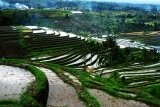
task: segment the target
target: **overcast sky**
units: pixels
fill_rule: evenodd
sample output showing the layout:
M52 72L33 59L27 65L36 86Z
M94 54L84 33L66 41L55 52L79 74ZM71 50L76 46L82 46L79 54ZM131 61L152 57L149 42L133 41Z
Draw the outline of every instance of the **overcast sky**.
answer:
M121 2L134 3L144 3L149 4L147 3L152 4L160 4L160 0L88 0L91 1L102 1L115 2Z

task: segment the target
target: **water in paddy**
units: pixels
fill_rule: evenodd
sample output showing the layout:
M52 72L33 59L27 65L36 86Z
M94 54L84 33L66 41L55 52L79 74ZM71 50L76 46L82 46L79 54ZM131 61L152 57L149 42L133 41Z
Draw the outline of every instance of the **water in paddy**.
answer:
M28 71L24 69L16 67L8 66L4 65L0 65L0 94L1 92L0 96L0 100L9 99L19 99L21 94L25 91L27 87L31 82L35 80L35 77Z
M160 49L160 35L156 34L158 35L153 35L155 36L151 35L144 36L140 35L124 35L126 36L122 35L121 38L125 38L130 39L134 41L138 41L144 44L157 49Z

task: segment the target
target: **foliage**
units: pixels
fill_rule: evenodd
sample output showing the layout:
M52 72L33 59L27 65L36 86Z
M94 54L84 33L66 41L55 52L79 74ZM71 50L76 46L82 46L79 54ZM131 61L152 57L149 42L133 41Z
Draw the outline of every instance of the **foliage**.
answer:
M54 10L32 9L34 10L0 10L0 25L23 25L30 24L35 25L52 27L55 29L61 29L65 31L72 32L78 34L82 34L86 35L87 34L91 34L96 36L100 36L104 34L118 34L124 32L128 32L149 31L156 31L160 30L160 26L159 28L160 22L159 18L160 16L156 11L155 13L144 11L143 12L139 11L116 11L118 10L110 11L100 11L85 12L81 15L77 15L71 14L72 13L68 10L64 10L60 9Z
M83 100L86 104L87 107L100 107L100 106L96 98L91 95L90 94L85 86L82 85L82 86L73 82L72 80L67 77L62 73L64 73L63 69L60 69L62 68L58 65L46 63L45 65L43 64L39 64L42 66L44 66L50 69L54 72L65 82L69 84L74 87L79 96L79 98Z
M37 100L37 101L43 103L44 104L47 102L43 99L46 98L47 98L48 94L47 90L48 88L48 81L46 75L41 71L35 67L31 65L27 66L27 69L32 72L35 76L36 77L36 81L33 85L32 83L33 87L29 87L29 90L28 90L30 94L30 96L31 96Z
M26 48L27 44L24 38L23 31L23 29L26 27L22 26L18 26L16 27L19 32L19 41L18 39L19 44L22 48Z
M143 31L145 32L155 30L160 30L159 25L160 25L159 14L155 14L148 12L128 12L124 11L100 12L95 12L91 13L87 12L82 15L76 17L71 15L69 11L61 10L27 10L23 11L17 10L0 10L0 25L21 24L25 25L27 23L34 21L35 19L39 19L38 24L43 25L44 20L53 20L54 24L49 21L45 24L49 26L53 24L54 27L60 29L70 29L67 31L72 31L78 34L82 34L83 36L87 36L91 34L99 36L104 33L111 34L117 34L122 32ZM119 75L118 71L113 72L108 80L100 77L100 76L88 73L84 71L79 71L72 68L62 67L58 65L54 65L49 63L43 63L42 65L49 68L59 76L64 81L68 83L73 86L76 90L80 98L86 103L87 107L98 107L100 106L96 98L95 98L88 92L87 88L94 88L102 90L114 96L128 99L132 99L146 102L147 103L157 105L159 106L160 92L160 85L152 85L148 87L142 87L137 91L134 89L128 88L126 84L132 80L128 80L125 85L125 81L119 81ZM105 41L101 43L91 40L89 40L73 48L75 49L80 47L92 54L97 54L99 59L99 63L100 67L113 66L138 63L149 63L156 62L160 60L160 56L155 49L151 50L143 49L131 48L127 48L121 49L116 43L116 39L110 36ZM4 105L12 105L16 107L20 106L27 107L36 107L45 106L48 92L48 83L47 79L44 74L38 69L31 65L27 61L13 60L7 60L3 59L5 60L1 60L4 64L7 63L22 67L27 69L35 75L36 79L28 88L26 92L22 95L20 101L0 101L0 104ZM51 54L58 50L61 52L60 50L65 51L70 49L70 46L59 46L50 48L33 50L30 54L29 58L32 56L45 55L49 53ZM19 43L21 47L26 48L27 46L26 42L23 37L23 26L17 26L20 34L19 39ZM82 86L76 84L71 80L64 75L63 72L68 72L77 77L82 84ZM135 98L127 94L127 92L130 93L134 92L137 96ZM145 80L146 78L139 77L137 79L141 80ZM101 7L102 10L106 7ZM37 22L33 23L37 25Z
M28 18L27 20L28 16L28 15L27 11L15 10L0 10L0 24L1 26L10 25L19 25L24 24L28 22Z
M152 95L158 98L159 100L160 98L160 84L155 84L157 85L153 85L146 87L145 91L151 95Z

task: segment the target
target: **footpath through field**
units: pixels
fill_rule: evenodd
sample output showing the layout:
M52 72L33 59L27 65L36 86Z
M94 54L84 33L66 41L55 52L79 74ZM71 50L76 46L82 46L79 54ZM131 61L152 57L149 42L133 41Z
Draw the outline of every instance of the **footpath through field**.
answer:
M43 71L46 75L48 79L49 83L49 94L48 98L47 107L85 107L84 103L79 99L77 94L74 88L67 84L62 81L55 73L48 69L40 67L36 67L39 69Z

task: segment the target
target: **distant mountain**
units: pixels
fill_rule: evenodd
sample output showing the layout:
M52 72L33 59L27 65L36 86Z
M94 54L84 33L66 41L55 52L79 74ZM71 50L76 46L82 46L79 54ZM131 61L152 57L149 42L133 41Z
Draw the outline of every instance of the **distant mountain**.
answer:
M138 4L124 3L106 2L87 1L75 0L0 0L0 8L3 9L21 9L38 8L51 8L53 9L58 8L62 8L76 10L76 9L83 10L95 11L108 10L134 10L139 11L137 10L152 11L158 11L160 10L160 6L159 5L147 4Z

